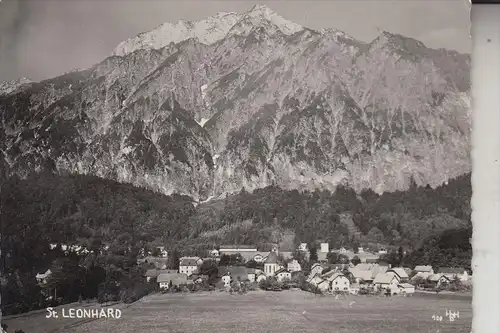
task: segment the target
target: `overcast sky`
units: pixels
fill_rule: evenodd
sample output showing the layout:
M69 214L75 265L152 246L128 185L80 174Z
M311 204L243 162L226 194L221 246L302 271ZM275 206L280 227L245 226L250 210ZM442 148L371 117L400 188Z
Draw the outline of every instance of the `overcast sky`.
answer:
M167 21L176 22L180 19L197 20L213 15L221 11L244 12L256 4L265 4L286 18L313 29L328 28L339 29L360 40L370 41L382 30L398 33L418 39L433 48L449 48L470 54L471 46L469 31L469 8L466 0L346 0L302 1L296 0L254 1L228 0L222 1L196 0L3 0L0 4L0 81L26 77L37 80L53 77L75 68L87 68L108 56L118 43L141 32L148 31Z

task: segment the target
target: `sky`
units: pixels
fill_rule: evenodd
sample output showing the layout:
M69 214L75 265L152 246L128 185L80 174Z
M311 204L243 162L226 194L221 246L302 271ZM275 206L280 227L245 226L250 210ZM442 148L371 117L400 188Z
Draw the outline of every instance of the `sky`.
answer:
M470 26L470 9L468 0L298 0L251 1L233 0L216 1L210 0L2 0L0 4L0 81L26 77L36 81L56 76L77 68L87 68L105 59L120 42L143 32L151 30L165 22L176 22L181 19L188 20L199 20L220 12L244 12L256 4L266 5L287 19L313 29L330 28L340 29L358 40L371 41L382 31L397 33L420 40L429 47L453 49L465 53L471 53Z

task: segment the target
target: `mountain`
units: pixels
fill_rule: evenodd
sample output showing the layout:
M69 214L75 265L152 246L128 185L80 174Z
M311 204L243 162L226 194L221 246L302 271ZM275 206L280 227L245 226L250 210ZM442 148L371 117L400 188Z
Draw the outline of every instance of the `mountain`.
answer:
M166 194L177 192L202 200L245 189L252 190L274 184L286 189L334 189L340 184L357 190L370 189L380 192L406 189L413 178L419 185L436 186L470 171L470 57L453 51L429 49L419 41L386 31L369 43L359 41L343 32L333 29L313 30L286 20L266 6L256 6L244 13L222 13L198 22L168 23L119 44L111 56L89 69L71 72L52 79L11 87L8 94L0 94L0 133L1 171L6 177L44 170L92 175L145 187Z

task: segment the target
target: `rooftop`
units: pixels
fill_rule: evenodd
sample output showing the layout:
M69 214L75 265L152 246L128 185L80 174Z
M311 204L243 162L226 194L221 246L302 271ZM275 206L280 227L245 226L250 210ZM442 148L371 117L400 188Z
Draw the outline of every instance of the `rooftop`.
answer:
M160 283L164 282L163 283L172 281L173 284L177 284L186 283L187 281L187 277L185 274L175 273L164 273L157 276L157 282Z
M278 262L278 257L276 253L274 252L270 252L265 261L266 264L277 264Z
M184 259L181 259L180 262L179 266L198 266L198 261L196 259L188 258Z
M220 249L256 249L254 250L258 249L254 246L252 245L236 245L232 244L234 245L222 245L221 244Z
M432 270L432 266L426 265L420 265L416 266L414 270L418 272L431 272Z
M374 283L386 284L390 284L393 280L395 276L393 275L395 274L384 273L380 273L378 274L377 274L373 282Z

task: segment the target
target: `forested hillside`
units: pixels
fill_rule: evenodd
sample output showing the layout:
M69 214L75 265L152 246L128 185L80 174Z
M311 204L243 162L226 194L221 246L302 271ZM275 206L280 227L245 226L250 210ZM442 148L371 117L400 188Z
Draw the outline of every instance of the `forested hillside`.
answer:
M280 243L282 249L289 250L298 242L311 242L320 239L330 242L331 247L360 245L372 247L381 246L402 246L408 250L418 248L422 241L445 230L470 226L470 200L471 194L470 175L465 175L437 189L412 186L407 192L386 193L380 196L368 190L359 195L350 189L340 188L334 193L328 191L300 192L296 190L288 191L272 186L249 193L243 190L239 194L197 205L189 197L176 195L168 196L130 185L102 179L93 176L38 174L25 179L11 178L2 186L1 197L2 241L2 261L10 292L2 294L5 303L22 301L38 294L34 276L52 266L63 256L61 251L48 249L50 243L75 243L86 246L91 252L87 257L77 259L73 264L88 269L92 267L116 272L113 278L117 285L127 285L121 279L131 270L135 270L135 259L140 248L165 245L170 252L178 251L182 254L205 254L205 250L224 243L255 244L262 250L268 249L274 243ZM432 255L434 262L446 262L447 252L442 259L438 250L440 237L426 242L420 256ZM104 245L110 246L105 255L100 252ZM67 264L57 263L62 267L73 267ZM97 289L88 293L98 293Z

